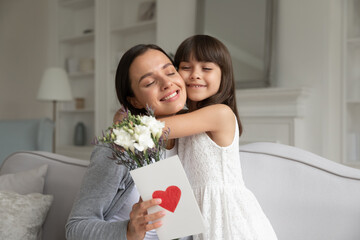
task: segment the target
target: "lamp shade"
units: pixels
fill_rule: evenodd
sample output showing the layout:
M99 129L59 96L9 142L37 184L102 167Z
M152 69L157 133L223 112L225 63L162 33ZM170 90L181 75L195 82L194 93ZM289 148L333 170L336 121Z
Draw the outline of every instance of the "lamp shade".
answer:
M68 101L73 100L69 80L67 74L64 69L60 68L52 67L54 68L49 68L44 72L38 93L37 99L41 100L64 101Z

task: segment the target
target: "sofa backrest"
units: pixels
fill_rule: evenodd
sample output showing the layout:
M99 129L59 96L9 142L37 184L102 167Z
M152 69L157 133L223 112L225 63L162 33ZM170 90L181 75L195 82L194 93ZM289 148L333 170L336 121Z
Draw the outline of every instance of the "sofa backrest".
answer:
M344 166L301 149L284 145L271 143L254 143L240 147L240 156L244 181L248 188L254 193L273 226L279 239L304 240L341 239L360 239L360 170ZM0 168L0 175L8 173L14 173L35 168L48 163L48 171L45 181L44 194L50 194L55 197L43 228L43 239L65 240L65 225L84 174L90 161L70 158L55 154L44 152L18 152L8 157Z
M352 239L360 239L360 170L342 165L298 148L274 143L254 143L240 147L240 156L244 181L248 188L254 193L273 226L279 239L304 240L320 240L331 239L335 240Z
M17 151L27 150L30 151L34 150L43 151L52 151L52 140L54 124L52 120L45 118L40 119L4 120L0 120L0 163L9 155Z
M42 239L46 240L50 239L55 240L65 240L65 225L77 193L80 187L83 176L90 161L71 158L60 155L47 152L35 151L31 152L17 152L6 158L0 169L0 175L11 173L15 173L36 168L44 164L48 164L47 176L46 174L44 189L44 194L49 194L54 196L53 202L49 211L47 217L43 226Z

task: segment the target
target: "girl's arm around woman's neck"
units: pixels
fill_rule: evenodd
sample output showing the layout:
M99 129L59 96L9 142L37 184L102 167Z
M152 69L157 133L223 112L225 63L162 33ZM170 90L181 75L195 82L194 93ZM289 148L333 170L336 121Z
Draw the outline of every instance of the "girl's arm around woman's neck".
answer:
M212 140L220 146L228 146L232 141L234 136L235 130L235 123L236 119L234 114L230 107L226 105L222 104L216 104L214 105L210 105L194 111L169 117L159 118L158 119L165 122L165 129L170 129L169 138L171 139L175 138L179 138L201 133L206 132Z

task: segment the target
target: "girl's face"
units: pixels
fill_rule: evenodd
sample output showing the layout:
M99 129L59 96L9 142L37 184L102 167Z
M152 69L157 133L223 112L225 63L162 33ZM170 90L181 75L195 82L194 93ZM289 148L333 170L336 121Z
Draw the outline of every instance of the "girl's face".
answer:
M135 58L129 69L129 75L131 82L131 87L134 93L135 97L129 97L128 100L134 107L139 109L146 108L147 105L151 107L155 112L155 116L165 116L174 114L183 109L186 101L186 90L184 81L178 73L168 57L161 52L156 50L150 49L143 54Z
M190 100L196 102L201 101L217 93L219 89L221 80L221 69L216 63L212 62L200 62L191 57L189 62L180 62L179 67L179 72L186 84L187 95Z

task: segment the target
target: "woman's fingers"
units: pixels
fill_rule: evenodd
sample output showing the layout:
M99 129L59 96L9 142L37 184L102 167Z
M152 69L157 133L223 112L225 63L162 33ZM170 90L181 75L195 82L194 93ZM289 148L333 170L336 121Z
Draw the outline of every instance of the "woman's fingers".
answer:
M146 215L147 213L147 209L151 207L155 206L161 203L161 199L153 199L146 201L142 201L140 198L139 202L133 205L132 210L130 213L130 219L133 218L141 217L142 215Z
M161 221L157 221L157 222L150 223L146 225L146 231L148 231L158 228L162 226L162 222Z
M138 203L134 204L131 212L130 213L130 221L128 227L128 232L131 236L144 237L147 230L148 231L159 227L163 224L159 219L165 215L165 211L159 211L155 213L148 214L147 209L154 206L161 204L161 199L153 199L146 201L144 201L140 198Z
M163 217L164 215L165 217L165 211L158 211L158 212L151 214L145 215L144 218L145 222L150 222L155 221Z
M148 208L161 204L161 199L157 198L156 199L152 199L147 201L140 202L139 200L140 207L143 211L145 210L146 212Z

